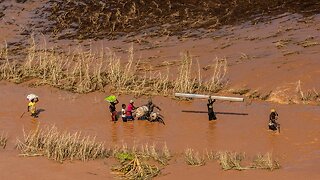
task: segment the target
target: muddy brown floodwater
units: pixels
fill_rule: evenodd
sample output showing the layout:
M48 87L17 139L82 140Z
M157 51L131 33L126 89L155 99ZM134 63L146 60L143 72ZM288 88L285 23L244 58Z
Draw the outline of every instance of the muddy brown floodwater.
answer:
M154 33L140 29L141 34L127 34L115 40L109 40L103 32L98 39L79 40L75 39L61 39L51 36L49 22L40 11L48 6L48 0L30 1L23 3L6 0L0 0L0 52L7 44L9 51L9 61L24 61L29 40L32 33L39 49L57 47L58 51L79 49L97 51L109 48L126 61L128 48L133 45L136 59L145 64L147 68L166 72L170 68L170 79L176 76L180 53L189 52L194 60L198 60L203 80L208 80L213 74L212 66L216 59L227 58L228 66L226 79L228 83L223 92L231 96L236 96L229 93L230 89L247 89L251 92L272 93L265 101L247 99L242 103L235 103L219 101L215 103L214 108L217 113L218 121L208 122L206 100L179 101L163 97L154 97L154 102L161 107L166 125L141 121L111 123L108 105L103 99L109 92L106 87L106 93L96 92L83 95L68 92L45 86L33 88L29 87L27 82L17 85L0 80L0 133L7 133L9 137L7 148L0 150L0 179L30 179L35 180L52 179L112 179L117 178L109 171L114 162L108 159L84 162L76 161L67 161L61 164L43 157L19 157L19 151L15 149L16 139L23 137L23 130L28 131L36 128L38 122L42 127L54 125L61 131L75 132L80 130L86 135L96 136L98 141L105 142L106 147L123 144L134 145L151 144L155 143L160 148L165 142L174 156L156 179L285 179L320 179L320 93L320 60L320 25L319 2L313 1L304 2L313 6L301 6L300 1L293 3L291 9L282 11L290 6L277 6L278 10L262 22L259 18L249 22L243 19L236 23L231 18L229 22L220 24L217 30L215 25L207 29L198 29L195 25L189 33L172 36L180 29L188 30L189 27L173 25ZM272 153L274 158L280 162L281 168L271 172L263 170L231 171L223 171L217 162L207 162L206 166L196 167L188 166L184 161L183 153L189 147L201 153L207 150L245 152L249 160L258 154ZM42 109L39 119L34 120L27 114L20 118L27 108L26 96L30 93L35 93L41 98L37 108ZM281 134L270 132L267 127L270 108L276 108L280 116ZM318 106L307 105L301 99L301 91L297 93L297 82L301 82L302 95L308 96L308 92L313 93L313 104ZM120 110L120 104L129 102L132 96L124 95L119 97L120 103L116 109ZM194 14L199 14L192 19L197 22L204 12L200 8ZM136 105L146 104L147 98L136 98ZM184 8L186 5L178 2L195 2L199 1L175 1L175 6ZM6 58L0 54L0 63L6 62ZM231 3L234 8L246 11L235 4ZM95 34L89 33L83 38L91 38ZM167 7L166 1L156 1ZM197 74L198 67L194 67L193 71ZM163 16L158 16L165 20L171 20ZM258 12L264 12L264 5ZM273 102L298 104L278 104ZM158 23L157 18L150 21ZM162 33L161 37L152 35ZM247 1L252 5L256 2ZM150 10L155 10L152 4ZM147 21L140 22L148 25ZM194 23L189 20L186 24ZM136 22L137 27L142 25ZM306 13L311 15L302 16Z
M271 152L281 164L281 169L272 172L260 170L250 170L242 172L220 170L217 163L209 163L202 167L188 167L182 158L174 158L164 170L162 174L158 179L207 179L217 177L221 179L255 179L259 176L263 179L271 178L280 179L319 179L320 147L320 107L305 105L281 105L258 101L238 103L223 102L219 101L215 104L218 120L214 122L209 122L206 112L206 101L198 100L187 102L173 100L169 98L155 97L154 101L163 109L166 125L136 120L132 122L124 123L120 121L116 123L110 122L108 105L103 99L107 93L97 92L85 95L74 94L47 87L31 88L25 85L16 85L1 81L0 86L1 112L0 117L0 131L7 132L9 136L8 148L1 150L0 157L1 179L106 179L115 177L109 173L111 164L103 160L84 162L67 162L60 164L42 157L34 158L24 158L18 156L18 151L14 149L17 136L21 138L23 127L26 131L36 128L36 124L29 115L25 114L21 119L20 116L26 109L27 102L25 98L28 93L35 93L41 98L37 108L44 109L37 120L42 126L55 125L61 130L66 130L72 132L81 131L85 134L97 136L97 140L105 142L107 146L125 143L129 145L138 144L155 143L161 147L165 142L171 151L178 156L187 148L192 148L201 152L205 150L221 150L245 152L249 158L259 153ZM268 116L270 107L275 107L280 115L279 121L282 127L280 135L267 130ZM120 103L127 103L132 96L119 96ZM147 99L138 98L135 104L142 105ZM181 111L199 111L198 113L186 112Z

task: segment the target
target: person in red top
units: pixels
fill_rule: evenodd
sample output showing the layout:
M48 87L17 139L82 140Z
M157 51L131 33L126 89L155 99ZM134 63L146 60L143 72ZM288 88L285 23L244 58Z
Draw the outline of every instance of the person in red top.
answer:
M127 120L134 120L133 113L133 112L136 108L134 105L134 101L132 100L130 100L130 102L127 107L126 114Z

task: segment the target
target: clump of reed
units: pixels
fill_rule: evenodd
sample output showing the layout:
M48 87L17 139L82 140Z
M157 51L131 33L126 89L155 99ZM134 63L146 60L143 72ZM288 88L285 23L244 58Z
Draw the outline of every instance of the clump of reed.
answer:
M184 54L183 54L181 58L181 64L179 69L179 73L177 77L174 81L174 89L173 87L174 92L194 93L197 92L217 92L223 88L226 84L226 80L225 78L227 71L227 60L225 59L220 59L216 58L212 74L208 81L202 81L200 67L199 63L197 63L198 69L197 73L195 75L194 69L193 60L190 54L188 52Z
M24 133L23 139L17 141L17 149L20 150L20 156L43 156L56 161L61 162L68 159L71 160L79 160L84 161L91 160L108 157L109 155L109 151L105 149L103 143L97 143L95 139L88 136L82 136L80 132L73 133L63 132L59 132L55 126L49 127L42 129L38 127L34 130L33 130L28 133Z
M112 171L124 178L129 179L149 179L156 176L160 174L161 172L156 163L161 164L159 165L163 166L167 165L171 157L170 153L165 143L162 150L157 149L155 145L149 145L147 144L140 147L134 146L129 149L127 145L123 144L122 146L117 146L112 149L112 156L119 160L120 164L116 166L112 167ZM153 164L149 163L153 160Z
M227 65L227 61L226 58L219 59L217 57L214 66L213 73L209 81L206 81L204 84L204 91L213 92L217 92L221 90L226 84Z
M169 150L165 143L162 149L157 148L155 144L151 145L147 144L139 146L141 147L134 146L130 148L129 149L125 144L120 147L119 146L115 146L112 150L112 156L116 158L118 158L118 155L125 154L130 154L134 156L138 156L144 159L151 159L161 164L162 165L167 165L170 159L171 159L171 155Z
M109 85L114 92L120 94L132 94L137 96L144 95L162 95L166 96L178 92L216 92L223 88L225 84L225 79L227 64L225 59L217 60L213 70L213 74L209 81L201 81L200 65L198 63L198 72L195 79L193 76L193 61L191 56L187 53L182 56L178 76L169 81L169 68L166 74L162 74L160 70L145 72L138 71L139 67L139 61L134 60L134 51L132 46L127 53L129 54L128 61L124 64L112 51L102 51L99 53L94 53L90 50L84 52L80 49L70 52L59 52L54 49L39 49L34 41L31 37L30 46L24 63L18 63L14 61L10 62L7 47L5 53L5 61L0 64L0 79L2 79L18 83L24 82L33 79L38 80L31 84L35 86L44 85L48 85L62 89L78 93L86 93L100 90L104 91L105 86Z
M205 161L204 157L201 157L199 154L199 152L194 152L194 150L189 148L185 150L185 155L184 153L186 163L191 166L201 166L205 165L206 162Z
M133 156L132 158L127 158L121 162L121 164L112 168L112 171L117 172L115 173L126 179L150 179L160 174L161 172L159 168L155 165L151 165L143 160L137 156Z
M181 64L179 69L179 73L176 80L174 84L174 90L177 92L188 92L192 93L195 92L196 88L200 86L201 82L201 81L200 77L196 78L196 76L193 76L192 72L194 65L193 67L193 62L191 57L189 53L187 51L187 53L182 55L181 60Z
M296 89L297 94L298 92L299 98L300 100L304 102L314 102L312 101L320 102L320 93L314 88L311 90L307 90L305 93L302 89L301 81L300 80L297 82Z
M258 169L266 169L271 171L280 168L280 164L275 160L273 160L272 155L273 154L267 153L264 155L262 155L260 154L256 156L251 167L251 168Z
M212 161L213 160L217 160L218 158L219 157L217 152L213 151L208 151L206 148L205 154L205 158L206 156L207 160Z
M319 6L317 0L308 0L310 1L296 0L295 2L279 0L255 1L226 1L214 0L197 2L199 1L177 0L160 0L146 1L142 0L136 1L116 0L100 1L85 1L70 0L62 2L54 1L49 1L49 5L42 9L42 13L48 13L48 19L53 22L48 25L46 31L57 35L61 38L76 38L80 39L95 38L116 38L127 35L142 33L149 37L175 35L182 37L199 36L201 35L192 34L192 29L197 29L212 30L220 27L224 25L230 25L251 20L255 23L268 20L273 17L287 12L311 15L319 13ZM265 12L269 12L270 16L264 16ZM152 27L152 32L146 31Z
M2 133L0 136L0 148L1 146L4 150L7 144L8 138L6 134Z
M246 155L235 152L230 152L227 151L223 152L218 152L217 154L217 158L223 170L243 170L250 169L250 167L244 167L241 165L241 161L246 157L244 156Z
M58 52L53 49L37 49L36 43L31 39L30 47L28 49L27 55L24 63L11 62L9 60L8 54L6 54L6 61L0 65L0 79L8 80L16 83L20 83L32 79L39 79L34 85L42 85L46 84L55 87L79 93L85 93L97 90L103 90L103 87L106 85L105 74L102 70L102 61L101 56L94 54L90 51L83 51L64 53Z

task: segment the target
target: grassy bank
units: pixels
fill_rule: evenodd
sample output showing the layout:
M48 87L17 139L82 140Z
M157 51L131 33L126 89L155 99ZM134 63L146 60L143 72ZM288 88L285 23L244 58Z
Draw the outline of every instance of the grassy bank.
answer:
M178 69L178 75L171 79L169 77L169 68L165 74L160 71L145 71L141 70L139 60L134 58L134 48L128 49L128 59L124 62L111 51L101 51L95 54L91 50L87 51L80 51L59 52L54 49L40 49L33 40L22 63L10 60L10 55L7 48L1 49L0 80L6 80L17 83L21 83L34 79L33 86L48 85L62 89L78 93L86 93L100 90L104 91L105 87L109 86L114 93L123 94L146 95L162 95L166 96L178 92L192 93L199 92L217 92L222 89L226 82L225 77L227 70L227 63L226 59L216 59L212 69L212 77L207 81L202 81L199 65L195 64L190 54L186 53L181 56Z

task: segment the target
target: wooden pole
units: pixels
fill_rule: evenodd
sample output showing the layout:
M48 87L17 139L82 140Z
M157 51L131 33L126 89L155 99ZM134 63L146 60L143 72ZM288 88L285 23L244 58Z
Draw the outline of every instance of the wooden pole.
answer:
M175 93L175 96L179 97L194 98L199 98L208 99L210 95L193 94L184 93ZM239 102L243 102L244 100L244 98L231 97L219 96L211 96L212 99L221 100L232 101Z

